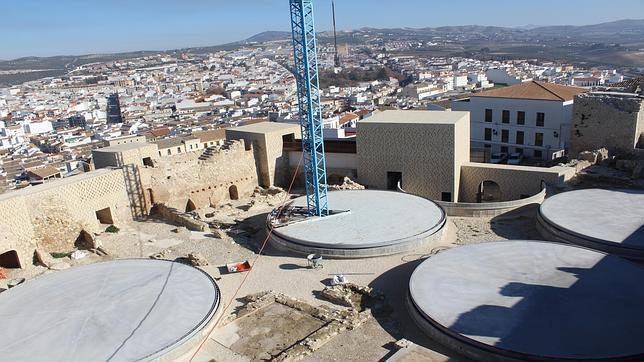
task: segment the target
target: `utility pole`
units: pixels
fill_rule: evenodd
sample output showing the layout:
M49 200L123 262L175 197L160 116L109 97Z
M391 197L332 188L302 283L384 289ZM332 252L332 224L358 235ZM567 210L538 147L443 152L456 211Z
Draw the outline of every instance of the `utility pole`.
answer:
M334 63L335 67L340 67L340 60L338 52L337 36L336 27L335 6L335 0L332 0L332 5L333 23L334 43Z

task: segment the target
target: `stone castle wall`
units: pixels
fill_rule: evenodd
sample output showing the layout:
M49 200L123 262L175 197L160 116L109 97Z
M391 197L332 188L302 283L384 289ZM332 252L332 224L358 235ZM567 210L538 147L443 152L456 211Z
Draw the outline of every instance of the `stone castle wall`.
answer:
M99 232L104 230L107 225L101 225L96 215L96 211L109 208L114 224L118 224L132 220L133 216L123 170L119 169L104 169L65 179L0 195L0 254L12 250L16 251L23 267L31 265L34 249L39 248L47 252L67 252L72 250L81 230L89 232Z
M588 93L576 97L573 110L571 142L570 153L573 158L583 151L591 151L604 147L608 149L611 154L623 154L633 152L641 136L644 132L644 99L634 96L597 93Z
M200 153L188 153L155 160L155 168L132 164L119 168L107 168L0 195L0 254L13 250L17 252L22 267L31 266L35 249L40 249L46 252L70 252L82 230L92 233L103 232L107 226L100 223L96 212L108 208L113 224L119 225L147 215L154 203L162 203L181 212L186 211L187 206L198 208L218 205L234 198L243 198L251 195L258 184L253 149L246 150L243 141L232 141L211 150L211 154L207 156Z
M574 168L556 166L549 168L505 165L481 163L466 163L461 168L461 177L460 179L461 191L458 202L473 203L478 201L477 196L484 181L490 181L495 183L498 187L500 193L498 202L517 200L538 194L542 189L542 181L550 185L556 185L569 180L576 174Z
M258 184L254 155L252 149L246 151L244 141L231 141L224 145L214 148L211 155L207 156L200 153L187 153L166 157L156 160L156 167L141 167L141 177L147 204L161 203L183 212L190 202L197 208L213 206L229 201L234 194L239 198L250 196Z

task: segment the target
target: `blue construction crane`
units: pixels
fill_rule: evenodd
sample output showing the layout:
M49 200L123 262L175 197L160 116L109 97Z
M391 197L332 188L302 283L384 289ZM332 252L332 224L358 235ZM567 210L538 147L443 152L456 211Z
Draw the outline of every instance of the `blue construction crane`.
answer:
M314 21L312 0L289 0L290 4L293 47L294 53L294 73L296 78L303 151L303 161L308 213L312 216L325 216L329 214L327 191L326 166L323 137L323 124L320 101L319 78L317 52L317 44Z

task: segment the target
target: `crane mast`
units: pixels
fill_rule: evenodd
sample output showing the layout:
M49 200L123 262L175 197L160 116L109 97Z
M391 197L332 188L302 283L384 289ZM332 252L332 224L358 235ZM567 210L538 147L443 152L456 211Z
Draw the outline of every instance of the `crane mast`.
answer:
M321 111L316 37L313 12L313 0L289 0L290 6L293 49L294 59L294 73L297 85L297 97L299 108L299 116L302 136L303 166L308 212L310 216L325 216L329 214L327 194L326 166L323 137L323 121Z

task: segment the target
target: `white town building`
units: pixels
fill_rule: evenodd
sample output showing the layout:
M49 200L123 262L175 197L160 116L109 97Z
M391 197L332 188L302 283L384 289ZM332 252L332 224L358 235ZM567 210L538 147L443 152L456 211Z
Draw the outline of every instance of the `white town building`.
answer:
M522 153L525 157L546 160L559 157L568 146L570 141L573 100L576 95L585 92L585 89L535 81L530 81L512 86L476 93L469 98L452 101L452 111L469 111L471 123L471 147L488 149L492 153Z

